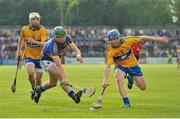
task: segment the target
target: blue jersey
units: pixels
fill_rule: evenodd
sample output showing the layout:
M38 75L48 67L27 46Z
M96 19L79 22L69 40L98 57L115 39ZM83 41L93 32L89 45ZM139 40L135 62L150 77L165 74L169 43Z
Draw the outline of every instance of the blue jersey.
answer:
M47 41L44 46L42 53L41 60L48 60L53 61L53 58L57 58L60 57L65 53L67 46L75 45L71 38L68 36L65 37L65 41L64 43L60 43L56 42L54 37Z

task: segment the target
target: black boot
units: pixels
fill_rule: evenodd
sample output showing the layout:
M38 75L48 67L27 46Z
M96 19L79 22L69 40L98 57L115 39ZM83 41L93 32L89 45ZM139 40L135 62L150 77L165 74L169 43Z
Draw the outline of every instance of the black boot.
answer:
M42 91L40 86L37 86L34 91L35 91L34 97L34 101L37 103L38 103L41 96Z
M76 104L80 103L80 99L82 95L82 91L78 91L77 93L72 96L72 99L76 102L74 103L78 103Z
M127 76L128 82L128 88L131 89L132 89L133 83L134 83L133 78L129 75Z
M31 99L34 100L35 92L35 90L33 88L31 92L30 91L31 95Z

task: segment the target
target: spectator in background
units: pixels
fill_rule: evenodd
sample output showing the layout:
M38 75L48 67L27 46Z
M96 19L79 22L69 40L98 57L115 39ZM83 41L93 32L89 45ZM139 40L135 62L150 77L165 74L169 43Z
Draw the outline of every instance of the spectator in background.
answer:
M177 60L176 60L178 67L179 70L180 66L180 54L178 57L177 55Z
M170 51L167 56L168 58L168 64L172 64L172 61L173 55Z

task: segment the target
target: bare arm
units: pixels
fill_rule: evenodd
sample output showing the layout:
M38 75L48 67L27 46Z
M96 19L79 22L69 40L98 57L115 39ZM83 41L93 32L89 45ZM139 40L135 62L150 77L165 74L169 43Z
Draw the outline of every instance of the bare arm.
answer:
M20 36L18 43L17 51L16 54L16 58L21 57L22 57L21 54L22 56L21 49L24 43L24 39L21 37Z
M83 59L81 55L81 51L78 49L76 45L70 45L70 47L76 54L76 60L79 61L81 62L79 63L83 63Z
M27 39L27 42L30 43L36 44L42 46L46 43L45 42L41 41L42 42L31 39Z
M61 64L61 59L58 57L54 58L53 59L53 60L56 65L56 66L60 66Z
M103 82L103 87L107 87L108 85L107 81L108 81L109 76L111 67L111 65L107 64L106 63L104 71L104 75L103 79L104 77Z
M168 43L168 38L164 36L162 37L157 37L144 35L142 36L138 36L141 40L142 42L143 40L150 41L156 41L164 44Z

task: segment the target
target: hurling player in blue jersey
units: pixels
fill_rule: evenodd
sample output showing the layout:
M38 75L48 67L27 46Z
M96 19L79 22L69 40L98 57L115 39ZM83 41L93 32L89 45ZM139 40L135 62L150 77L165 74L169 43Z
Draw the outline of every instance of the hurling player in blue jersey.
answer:
M69 36L67 35L65 30L64 27L60 26L56 26L54 29L53 33L54 37L47 41L42 51L41 62L40 60L41 65L49 74L49 80L45 82L40 86L37 86L35 89L35 93L34 100L37 104L38 103L42 92L48 89L56 86L58 79L60 82L62 87L67 94L78 104L80 102L81 94L82 96L82 91L79 91L76 93L69 87L65 84L69 83L64 73L64 71L63 67L61 63L61 57L64 53L67 47L71 48L76 54L76 60L80 62L81 63L83 63L83 58L81 57L81 53L80 51Z

